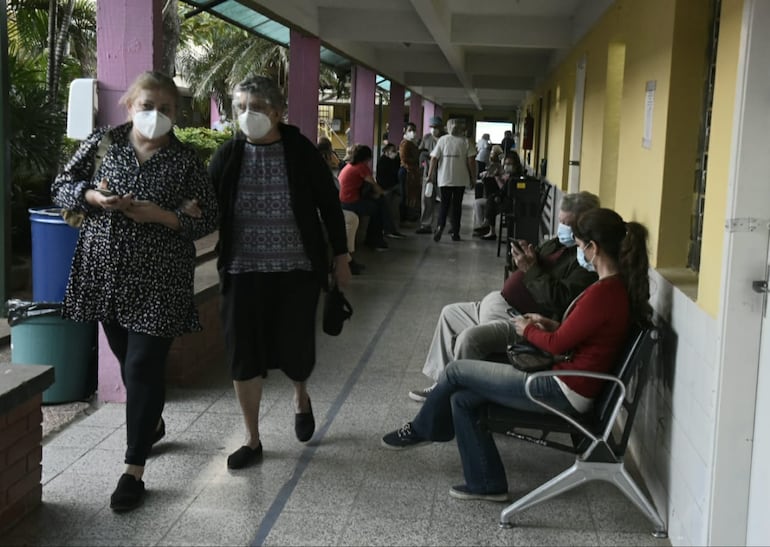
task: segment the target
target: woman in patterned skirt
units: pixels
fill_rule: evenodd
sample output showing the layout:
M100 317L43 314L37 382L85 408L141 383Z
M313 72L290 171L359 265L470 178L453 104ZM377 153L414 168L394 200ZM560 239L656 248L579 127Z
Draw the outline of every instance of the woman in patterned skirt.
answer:
M165 363L173 337L201 329L194 301L195 240L217 229L218 211L215 195L204 166L193 149L179 142L172 131L179 95L172 78L158 72L146 72L137 77L120 101L127 109L130 121L113 128L99 128L90 135L51 185L55 204L84 215L63 304L63 316L78 321L101 321L109 344L118 361L126 389L127 467L111 497L111 508L118 512L132 510L141 503L145 491L142 479L145 463L151 448L166 432L161 416L165 400Z
M304 443L314 434L315 423L306 385L315 363L316 310L321 288L328 283L330 245L335 282L344 288L351 277L344 219L337 191L329 168L313 143L292 126L281 123L285 105L284 96L277 84L269 78L258 76L242 81L233 92L233 109L241 132L216 152L209 166L219 202L221 215L218 265L222 292L221 312L227 360L247 431L245 444L228 457L227 468L238 469L259 462L263 456L259 432L259 416L263 379L268 368L279 368L294 382L295 436Z

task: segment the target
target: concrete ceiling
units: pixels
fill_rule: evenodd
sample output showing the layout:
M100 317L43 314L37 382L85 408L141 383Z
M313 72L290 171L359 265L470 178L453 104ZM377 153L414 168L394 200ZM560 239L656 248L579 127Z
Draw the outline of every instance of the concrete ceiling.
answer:
M239 0L240 4L290 26L319 37L325 46L445 107L485 109L510 108L520 104L554 64L573 46L615 0Z

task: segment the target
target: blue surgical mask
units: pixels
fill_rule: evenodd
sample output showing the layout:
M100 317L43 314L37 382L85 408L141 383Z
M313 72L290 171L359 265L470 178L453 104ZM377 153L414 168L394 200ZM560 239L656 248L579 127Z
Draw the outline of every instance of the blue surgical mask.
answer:
M559 222L557 232L557 236L561 244L567 247L571 247L576 245L572 230L570 226Z
M581 267L585 269L590 272L595 272L595 269L592 263L587 261L585 258L584 249L578 246L577 251L577 260Z

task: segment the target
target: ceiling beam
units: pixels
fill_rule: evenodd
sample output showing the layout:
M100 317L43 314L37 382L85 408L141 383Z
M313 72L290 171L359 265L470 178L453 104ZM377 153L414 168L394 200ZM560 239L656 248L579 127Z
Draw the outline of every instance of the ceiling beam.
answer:
M418 72L404 72L404 83L408 86L421 86L444 87L450 87L463 88L462 84L454 73Z
M547 17L531 16L525 17L503 16L494 17L463 14L452 14L450 40L452 44L466 46L484 46L530 48L568 48L572 42L572 30L570 18L564 17Z
M411 12L387 10L353 8L345 9L325 8L318 11L319 29L320 35L326 40L332 41L338 39L348 40L346 41L412 43L429 44L433 43L433 38L419 19L414 17Z
M478 110L482 110L482 106L476 91L472 86L469 75L465 71L463 50L453 44L450 39L450 29L451 17L445 11L441 12L438 10L447 8L444 3L440 4L433 0L410 0L416 12L443 53L465 90L469 99L471 100Z

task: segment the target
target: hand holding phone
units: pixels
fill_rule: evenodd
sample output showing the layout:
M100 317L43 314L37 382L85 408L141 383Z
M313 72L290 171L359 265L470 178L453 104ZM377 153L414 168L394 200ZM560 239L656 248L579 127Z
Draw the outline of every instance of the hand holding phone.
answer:
M510 241L512 246L515 248L518 253L524 254L524 250L519 241L515 239L511 239Z

